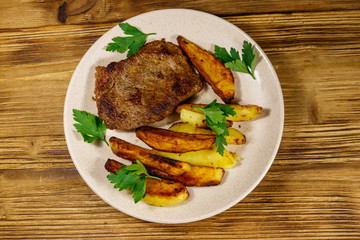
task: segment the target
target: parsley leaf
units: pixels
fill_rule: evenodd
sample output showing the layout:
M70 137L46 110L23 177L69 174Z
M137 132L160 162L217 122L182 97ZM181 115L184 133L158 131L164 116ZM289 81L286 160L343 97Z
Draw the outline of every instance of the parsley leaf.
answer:
M254 46L250 43L246 41L244 41L243 45L242 54L242 58L243 60L250 69L251 71L251 73L254 73L254 63L255 57L254 50ZM253 74L251 74L253 76L254 78Z
M116 173L110 173L107 177L110 182L114 184L114 188L118 188L120 192L125 189L130 189L130 193L133 194L133 198L135 203L136 203L145 197L146 187L146 178L152 178L160 180L162 179L155 177L148 174L143 164L138 160L136 162L130 165L122 165L121 170L117 170Z
M255 79L254 72L255 67L254 64L255 56L254 52L254 48L255 46L250 43L244 40L241 58L239 53L236 49L232 48L230 49L230 53L228 53L226 49L215 45L214 52L215 56L228 68L234 71L251 74L250 75Z
M79 123L74 123L74 126L79 133L83 136L84 141L88 143L92 143L94 140L99 139L103 141L108 145L109 145L105 138L106 125L105 124L101 118L85 111L81 111L79 110L73 109L73 116L75 121Z
M224 153L224 145L227 146L227 143L225 137L229 135L228 127L226 123L226 117L230 115L232 116L236 115L236 113L232 107L228 105L220 104L215 100L214 99L211 103L206 106L202 108L200 107L194 106L195 108L199 108L205 114L206 120L207 125L213 130L216 136L215 146L217 147L217 151L222 157Z
M225 67L226 67L234 71L246 73L249 73L248 69L245 62L240 60L236 60L234 61L233 61L225 63Z
M234 58L229 54L225 48L222 48L216 45L215 46L215 56L223 63L230 62L234 60Z
M129 50L127 54L127 57L129 57L140 50L141 47L145 44L147 36L156 34L157 33L153 33L145 34L135 27L127 23L120 23L119 26L123 31L125 35L132 35L128 37L116 37L111 40L114 42L109 43L107 46L106 51L110 51L112 52L117 51L121 53L123 53L127 50Z

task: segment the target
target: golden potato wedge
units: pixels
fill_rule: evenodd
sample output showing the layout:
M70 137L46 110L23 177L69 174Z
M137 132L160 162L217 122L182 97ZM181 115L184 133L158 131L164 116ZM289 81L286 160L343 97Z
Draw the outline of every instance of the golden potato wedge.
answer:
M203 166L197 166L193 165L190 171L185 173L182 175L177 175L177 176L169 174L165 172L160 171L157 169L147 168L148 173L154 176L173 181L182 183L186 186L197 186L195 187L210 186L217 185L221 183L223 176L225 172L223 168L219 168Z
M263 108L259 106L255 105L243 105L231 104L230 106L233 108L236 114L235 116L228 116L226 120L236 122L241 121L245 121L253 119L259 115L262 111ZM182 104L177 107L175 111L180 114L183 109L184 109L202 114L201 110L197 108L193 108L193 106L204 107L208 105L204 104ZM200 116L197 117L200 118Z
M168 129L177 132L181 132L195 134L211 134L215 135L215 133L210 129L204 128L200 128L188 123L184 122L177 122L179 123L175 123ZM244 134L238 130L233 128L228 128L229 134L229 136L225 136L225 137L227 144L234 145L241 145L246 143L246 139Z
M141 201L151 205L158 206L172 206L183 202L188 199L189 193L185 186L181 183L167 180L162 180L160 181L156 179L148 178L146 180L146 184L145 197ZM116 173L117 170L121 170L121 163L109 158L105 164L105 169L110 172Z
M208 127L206 123L206 119L205 114L190 110L183 108L185 109L181 109L180 114L180 119L183 121L193 125L197 127L203 128ZM232 121L226 121L226 124L229 126L227 127L231 127L233 123Z
M148 145L154 149L163 151L180 153L199 150L208 148L214 143L216 139L215 135L209 134L194 134L181 132L177 132L169 130L145 126L140 128L136 129L136 136L143 141Z
M208 149L183 153L173 153L158 151L157 152L163 156L177 160L187 162L193 165L203 166L216 167L228 169L233 167L239 159L238 155L236 153L228 152L225 148L223 157L217 152L216 147L213 146L212 148Z
M181 183L167 180L162 180L160 181L149 177L146 181L147 184L145 196L142 201L148 204L156 206L172 206L183 202L188 199L189 193L185 186Z
M110 147L114 154L125 159L135 162L138 160L146 167L152 167L157 169L161 171L164 171L170 174L175 175L179 175L183 174L191 169L191 165L188 163L175 160L164 157L158 154L152 150L146 149L127 142L121 139L114 137L109 138Z
M226 68L214 55L203 49L181 36L177 36L177 40L180 47L189 58L191 62L194 66L199 72L202 77L207 81L214 91L225 103L229 103L233 100L235 91L234 80L233 74L230 69Z
M227 120L239 122L237 121L247 121L255 118L261 113L263 108L259 106L255 105L231 105L232 109L233 107L236 114L235 116L229 116L228 115Z

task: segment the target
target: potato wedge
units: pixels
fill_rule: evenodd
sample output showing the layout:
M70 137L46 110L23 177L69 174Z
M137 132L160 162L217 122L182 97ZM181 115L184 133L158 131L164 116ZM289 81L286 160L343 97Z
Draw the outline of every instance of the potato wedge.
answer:
M160 181L156 179L148 178L146 180L146 184L145 197L141 201L151 205L158 206L172 206L183 202L188 199L189 193L185 186L181 183L167 180L162 180ZM105 168L107 171L115 173L116 171L120 169L123 164L109 158L105 164Z
M187 186L206 186L219 184L222 180L224 173L224 169L211 167L195 166L188 163L175 160L162 156L154 150L146 149L132 144L117 138L113 137L109 139L111 148L116 155L134 162L138 159L141 163L142 162L150 174L169 180L180 182ZM179 171L177 165L183 166ZM180 175L179 172L182 172Z
M180 47L189 58L191 62L194 66L199 72L202 77L207 81L214 91L225 103L229 103L233 100L235 91L234 80L233 74L230 69L226 68L214 55L203 49L181 36L177 36L177 40Z
M159 180L149 178L146 180L147 184L145 196L142 201L148 204L158 206L172 206L183 202L188 199L189 193L185 186L181 183L167 180L163 180L159 181Z
M202 150L183 153L173 153L158 151L157 152L163 156L177 160L187 162L193 165L224 168L227 169L231 168L238 162L239 158L237 154L229 152L225 149L224 151L224 155L222 156L216 151L216 147L211 147L213 148Z
M193 165L190 171L185 173L182 175L177 175L177 176L169 174L165 172L160 171L157 169L147 168L148 173L154 176L173 181L182 183L186 186L194 186L198 187L209 186L217 185L221 183L223 176L225 172L223 168L219 168L203 166L197 166Z
M259 106L255 105L231 105L231 107L233 107L236 114L235 116L229 116L228 115L227 120L232 121L237 121L235 122L242 121L247 121L255 118L261 113L263 108Z
M232 109L233 107L236 114L235 116L228 116L226 120L236 122L241 121L247 121L255 118L261 113L263 108L259 106L255 105L243 105L231 104ZM192 106L204 107L207 105L205 104L182 104L177 107L175 111L180 114L183 109L189 110L197 113L202 114L201 110L197 108L193 108ZM199 120L202 117L198 116Z
M109 138L110 147L114 154L125 159L135 162L138 160L145 166L155 168L161 171L164 171L170 174L175 175L179 175L183 174L191 169L191 165L188 163L175 160L167 158L157 154L152 150L146 149L127 142L121 139L114 137Z
M177 132L169 130L145 126L140 128L136 129L136 136L143 141L148 145L154 149L169 152L175 152L180 153L199 150L208 148L214 143L216 139L215 135L209 134L194 134L182 132Z
M202 128L208 127L206 123L206 119L205 114L194 111L183 108L180 112L180 118L181 120L190 124L197 127ZM229 126L227 127L231 127L233 123L232 121L226 121L226 124Z
M181 132L195 134L210 134L215 135L215 133L210 129L204 128L200 128L188 123L184 122L177 122L179 123L175 123L168 129L177 132ZM238 130L233 128L228 128L229 134L229 136L225 136L225 137L227 144L234 145L241 145L246 143L246 139L244 134Z

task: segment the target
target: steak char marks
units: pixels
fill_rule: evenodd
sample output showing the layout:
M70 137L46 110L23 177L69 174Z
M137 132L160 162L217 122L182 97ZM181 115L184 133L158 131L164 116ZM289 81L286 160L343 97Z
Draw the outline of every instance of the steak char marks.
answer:
M163 119L172 113L178 104L194 95L203 88L203 83L200 77L191 66L179 47L176 45L163 40L150 42L146 44L136 53L129 58L118 62L112 62L106 67L96 67L95 97L97 105L99 117L103 119L108 129L133 129L154 123Z

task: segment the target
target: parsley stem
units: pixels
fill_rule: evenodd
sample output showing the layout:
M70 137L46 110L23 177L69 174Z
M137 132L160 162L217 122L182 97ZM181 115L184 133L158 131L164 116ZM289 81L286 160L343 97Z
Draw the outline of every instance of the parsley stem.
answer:
M256 80L256 79L253 72L248 68L249 70L249 72L253 79Z

